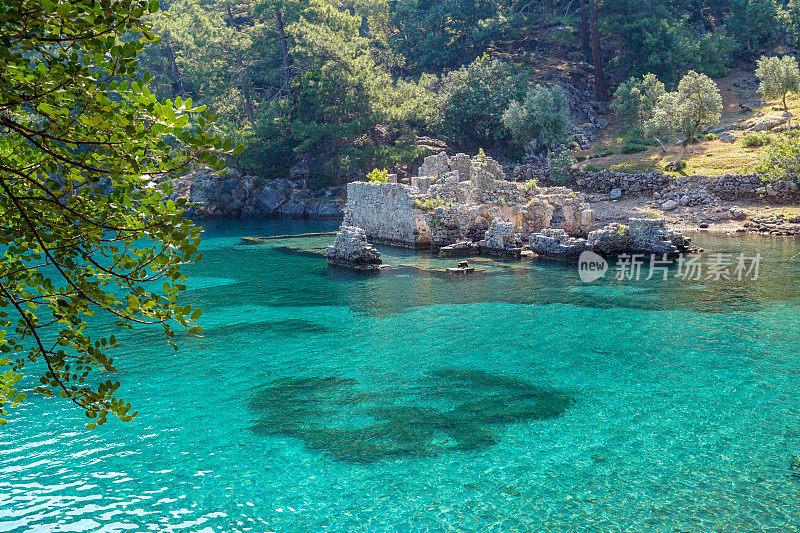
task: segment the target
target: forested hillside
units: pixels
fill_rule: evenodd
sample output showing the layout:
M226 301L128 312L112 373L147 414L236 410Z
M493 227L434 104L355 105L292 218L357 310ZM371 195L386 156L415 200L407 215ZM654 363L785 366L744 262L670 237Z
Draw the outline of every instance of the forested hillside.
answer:
M724 76L733 65L751 65L764 51L794 47L800 34L800 1L794 0L507 0L174 0L162 2L162 12L152 15L155 33L162 39L147 49L141 66L155 75L151 87L161 98L189 97L220 114L219 132L246 146L244 153L228 162L245 172L266 178L287 177L294 166L321 184L344 181L377 166L400 170L442 140L451 148L473 149L481 145L502 157L519 158L525 140L514 134L513 116L502 119L515 100L518 113L525 102L536 105L535 88L563 87L571 121L568 144L603 125L602 117L616 87L628 77L653 73L671 91L690 69L713 77Z

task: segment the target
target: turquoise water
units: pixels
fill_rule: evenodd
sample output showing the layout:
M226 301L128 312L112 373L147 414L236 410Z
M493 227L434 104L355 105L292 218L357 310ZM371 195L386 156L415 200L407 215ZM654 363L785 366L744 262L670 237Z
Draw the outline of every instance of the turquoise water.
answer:
M381 248L385 260L396 268L374 276L328 267L317 253L331 238L273 241L257 246L239 246L240 235L296 233L332 229L336 225L280 222L226 223L206 225L203 263L191 267L187 300L204 308L205 339L182 339L182 349L174 353L155 332L141 331L129 337L115 356L125 395L141 413L133 423L112 422L91 432L83 427L86 419L62 401L32 397L0 431L0 531L251 531L258 532L365 531L786 532L800 530L800 479L791 476L789 460L800 452L800 246L793 240L697 237L706 250L763 255L758 281L606 280L584 285L571 265L542 262L475 262L486 271L469 278L449 278L436 270L454 263L404 250Z

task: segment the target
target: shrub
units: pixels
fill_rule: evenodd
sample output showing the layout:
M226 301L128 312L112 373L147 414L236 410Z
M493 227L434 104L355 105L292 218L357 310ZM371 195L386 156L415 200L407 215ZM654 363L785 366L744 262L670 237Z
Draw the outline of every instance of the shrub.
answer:
M553 181L558 184L565 184L568 174L568 170L572 165L572 161L567 150L562 146L555 150L550 162L550 171Z
M648 147L646 145L635 143L629 143L621 147L620 153L625 154L629 154L638 153L647 150Z
M586 160L588 158L584 155L577 155L576 157L576 161L578 162L582 162Z
M524 96L525 78L513 69L511 65L499 60L483 56L470 64L448 74L442 79L441 90L441 115L438 129L444 134L459 142L491 143L508 139L508 132L503 126L501 119L503 112L509 105L512 100L519 100Z
M560 86L554 85L549 87L538 85L528 92L522 104L513 100L503 114L503 123L519 143L525 143L536 137L549 148L554 142L562 142L566 140L569 117L566 97Z
M759 147L767 145L771 143L772 139L771 135L767 132L752 132L745 134L742 138L742 144L746 147Z
M762 158L756 166L756 171L774 178L781 179L789 179L796 182L800 181L800 137L782 135L772 140L771 144Z
M386 183L388 179L388 172L386 168L381 169L375 168L367 174L367 179L368 177L370 183Z
M598 172L602 170L602 168L594 164L587 164L584 168L584 170L591 172Z
M525 191L529 191L538 187L538 180L534 179L530 179L530 180L525 181L520 187L521 190Z
M437 195L436 197L429 198L423 201L415 200L414 206L419 209L428 210L432 210L438 207L443 206L448 206L452 205L452 202L446 201Z
M708 133L704 135L703 139L707 141L711 141L719 139L717 138L719 137L715 134L713 133Z

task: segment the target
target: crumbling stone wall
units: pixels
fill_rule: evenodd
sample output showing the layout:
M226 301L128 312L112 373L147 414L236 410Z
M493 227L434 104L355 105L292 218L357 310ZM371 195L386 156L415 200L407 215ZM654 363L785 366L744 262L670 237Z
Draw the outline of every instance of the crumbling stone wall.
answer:
M423 211L415 205L415 201L421 197L417 189L407 185L384 183L352 182L347 185L347 203L345 211L345 225L363 228L367 236L374 241L407 246L419 246L428 245L430 241Z
M610 170L591 171L575 168L571 168L566 171L566 185L588 191L606 193L618 188L624 193L629 194L655 191L663 188L669 182L669 176L659 171L644 173L629 173ZM519 181L526 181L534 178L542 183L551 181L549 169L540 165L519 165L512 171L512 179Z
M722 198L731 199L745 198L750 199L767 199L773 202L782 202L787 203L800 201L800 194L797 183L790 181L778 180L755 174L745 175L733 175L729 174L715 179L711 179L707 189Z

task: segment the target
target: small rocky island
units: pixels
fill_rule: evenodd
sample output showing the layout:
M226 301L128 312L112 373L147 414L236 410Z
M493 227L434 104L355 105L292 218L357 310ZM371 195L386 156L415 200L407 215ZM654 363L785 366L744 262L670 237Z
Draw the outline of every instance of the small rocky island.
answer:
M518 257L527 252L550 258L570 260L589 250L606 255L626 253L654 253L674 256L690 250L690 239L675 231L669 230L662 218L630 219L626 225L615 223L595 229L595 212L582 194L566 187L540 187L535 180L520 182L507 180L501 165L490 157L461 154L449 157L444 152L425 158L417 177L412 177L409 184L398 183L397 177L390 174L385 182L353 182L348 184L344 222L334 244L327 249L328 262L359 268L380 266L379 253L369 245L368 241L393 245L434 250L443 256L485 254Z

